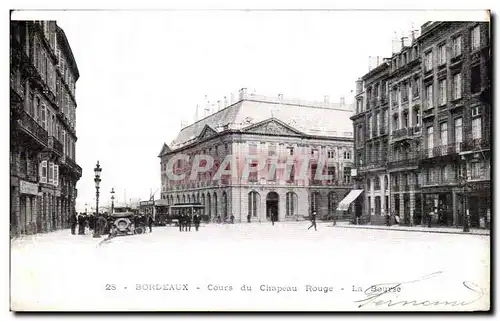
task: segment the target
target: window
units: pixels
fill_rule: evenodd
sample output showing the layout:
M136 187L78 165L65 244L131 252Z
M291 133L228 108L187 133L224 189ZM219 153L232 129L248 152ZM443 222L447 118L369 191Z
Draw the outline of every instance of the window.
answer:
M412 85L412 93L413 97L419 97L420 91L420 80L419 78L415 78Z
M453 99L460 99L462 96L462 80L461 73L456 73L458 74L453 75Z
M58 186L59 178L59 170L58 165L54 165L54 178L53 182L55 186Z
M471 68L471 91L472 93L476 93L480 92L481 88L480 65L477 65Z
M443 79L439 81L439 101L440 105L445 105L447 101L446 88L446 79Z
M433 126L429 126L427 129L427 141L428 155L429 157L433 157L434 140L433 131Z
M249 169L249 173L248 180L250 182L257 182L258 180L258 173L256 170L258 161L252 161L249 165L251 169L250 171Z
M47 179L48 184L53 184L54 172L54 164L51 162L49 162L48 175L48 181Z
M475 50L479 48L480 46L480 29L479 25L478 25L471 30L471 46L472 50Z
M427 108L432 108L433 106L433 85L431 84L426 87L426 98Z
M349 167L344 167L344 175L343 173L344 184L350 184L351 180L351 168Z
M47 125L46 112L46 108L44 104L42 104L41 111L41 125L46 131L47 129Z
M312 156L317 157L318 155L318 150L313 148L312 150L311 148L311 154Z
M457 118L456 117L454 126L455 128L455 143L457 152L460 152L461 150L460 146L463 141L463 123L462 118Z
M477 117L473 119L472 120L472 138L475 139L479 139L482 137L481 128L481 117Z
M330 158L335 158L335 150L330 150L327 152L328 158L332 159Z
M330 182L332 182L336 180L335 173L335 167L331 166L330 165L327 169L327 175L331 176Z
M402 118L403 124L403 128L408 128L409 124L409 118L407 113L405 112L403 112Z
M40 111L41 106L40 105L40 101L39 97L35 97L34 102L34 119L38 122L40 121L41 109Z
M444 44L440 46L439 45L438 52L438 57L439 65L442 65L446 63L446 45Z
M406 82L402 84L401 89L401 97L403 102L406 102L408 99L408 85Z
M372 116L370 116L372 115L368 116L368 127L369 137L371 138L373 137L372 126Z
M415 126L420 126L421 122L421 118L420 111L419 109L414 109L414 116Z
M459 36L452 39L452 56L455 57L461 55L462 51L462 44L461 37Z
M447 123L445 122L440 124L440 135L441 145L443 146L448 144L448 132Z
M433 68L432 61L432 51L430 51L425 54L424 64L425 70L426 71L428 71L432 69Z
M375 136L377 136L379 131L379 124L380 114L378 111L375 115L374 120L374 130Z
M288 149L288 155L293 156L294 154L294 149L295 148L291 147L286 148Z
M293 192L288 192L286 195L286 216L292 216L296 215L297 211L297 195Z

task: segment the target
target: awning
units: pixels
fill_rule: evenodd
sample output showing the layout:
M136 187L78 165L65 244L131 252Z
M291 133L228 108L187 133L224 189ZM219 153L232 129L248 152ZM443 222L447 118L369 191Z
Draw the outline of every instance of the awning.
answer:
M364 190L352 190L339 204L337 210L342 211L347 211L350 205L363 191Z

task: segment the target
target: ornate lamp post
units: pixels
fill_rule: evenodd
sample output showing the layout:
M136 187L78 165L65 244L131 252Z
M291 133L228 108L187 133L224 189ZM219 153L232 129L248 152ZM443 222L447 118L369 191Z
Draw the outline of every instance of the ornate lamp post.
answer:
M97 226L97 217L99 210L99 185L101 181L100 177L102 169L99 164L98 160L95 169L94 167L95 176L94 180L96 189L96 226L94 226L94 233L93 237L96 238L100 238L99 229Z
M115 213L114 212L114 201L115 197L114 195L115 193L114 188L112 188L111 193L111 214Z

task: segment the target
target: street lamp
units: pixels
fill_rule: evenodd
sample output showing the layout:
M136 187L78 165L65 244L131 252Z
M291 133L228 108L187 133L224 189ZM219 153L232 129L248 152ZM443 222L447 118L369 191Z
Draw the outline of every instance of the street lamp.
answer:
M115 193L114 188L112 188L111 193L111 214L115 213L114 212L114 201L115 197L114 195Z
M102 169L99 164L98 160L95 169L94 167L95 176L94 180L96 189L96 222L94 228L94 233L93 237L95 238L99 238L100 237L99 233L99 229L97 225L97 219L99 208L99 185L101 181L100 177Z
M462 200L463 208L463 216L464 220L463 225L463 232L469 232L470 230L470 220L468 204L467 185L467 174L460 176L460 182L463 189L463 202ZM462 155L462 160L465 161L464 157ZM467 172L465 168L465 173Z

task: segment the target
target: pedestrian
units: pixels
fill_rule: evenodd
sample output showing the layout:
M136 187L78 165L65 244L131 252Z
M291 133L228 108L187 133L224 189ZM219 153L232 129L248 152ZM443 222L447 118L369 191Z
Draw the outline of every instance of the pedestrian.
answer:
M430 211L428 215L428 227L431 228L432 226L432 218L434 213L432 212L434 211Z
M178 218L179 231L181 231L182 233L183 229L184 219L183 214L180 214Z
M235 219L234 215L231 215L230 218L232 224L234 224L234 219Z
M249 213L247 216L247 222L250 223L251 221L251 216Z
M85 235L85 231L86 219L84 215L80 215L78 218L78 235Z
M76 213L72 213L69 220L71 229L71 234L74 235L75 235L76 226L77 224L77 220Z
M194 218L193 216L193 221L195 226L195 230L198 231L199 229L201 219L200 215L197 214L199 213L195 213Z
M185 230L190 232L191 231L191 227L192 219L191 214L187 214L185 220Z
M317 232L316 221L316 211L313 211L311 217L311 224L308 229L308 231L311 227L315 226L314 227Z
M149 229L150 232L152 232L153 219L152 218L150 214L147 218Z
M275 219L274 212L271 211L271 216L270 214L271 218L271 220L273 227L274 225Z

